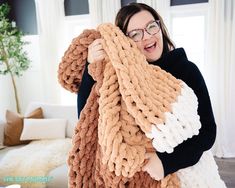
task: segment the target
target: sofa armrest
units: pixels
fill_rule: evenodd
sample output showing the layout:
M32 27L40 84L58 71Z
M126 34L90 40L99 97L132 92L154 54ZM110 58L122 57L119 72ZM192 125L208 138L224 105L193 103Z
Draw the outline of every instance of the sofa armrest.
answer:
M5 122L1 120L0 121L0 146L3 145L4 134L4 130Z

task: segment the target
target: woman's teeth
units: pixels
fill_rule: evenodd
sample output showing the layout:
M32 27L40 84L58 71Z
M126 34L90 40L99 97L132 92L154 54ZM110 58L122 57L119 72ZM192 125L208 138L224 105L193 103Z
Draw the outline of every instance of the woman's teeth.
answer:
M154 46L155 43L153 43L148 45L144 48L149 48L153 46Z
M146 50L150 50L155 48L156 47L156 43L153 43L146 45L144 49Z

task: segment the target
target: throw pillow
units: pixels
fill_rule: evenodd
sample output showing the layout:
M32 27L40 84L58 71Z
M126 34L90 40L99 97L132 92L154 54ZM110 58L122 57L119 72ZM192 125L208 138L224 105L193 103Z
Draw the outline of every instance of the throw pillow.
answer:
M23 121L24 117L17 113L7 110L6 113L6 123L4 127L4 145L9 146L19 145L22 144L26 144L30 142L29 140L27 141L20 141L20 137L23 129ZM41 108L38 108L33 111L26 117L24 118L43 118L43 113Z
M28 140L47 139L54 139L65 138L65 133L67 121L66 119L25 119L24 121L24 125L23 130L21 135L20 140Z

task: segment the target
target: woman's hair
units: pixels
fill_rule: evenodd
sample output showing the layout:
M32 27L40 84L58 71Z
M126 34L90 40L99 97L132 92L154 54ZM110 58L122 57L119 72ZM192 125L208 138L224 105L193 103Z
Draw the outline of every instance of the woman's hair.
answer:
M126 34L128 25L130 20L132 16L141 11L145 10L151 13L155 20L159 20L160 22L160 27L162 32L163 38L163 55L176 47L174 45L168 34L167 29L165 25L161 16L151 7L145 4L141 3L131 3L121 8L117 14L115 21L115 24L121 29L124 34Z

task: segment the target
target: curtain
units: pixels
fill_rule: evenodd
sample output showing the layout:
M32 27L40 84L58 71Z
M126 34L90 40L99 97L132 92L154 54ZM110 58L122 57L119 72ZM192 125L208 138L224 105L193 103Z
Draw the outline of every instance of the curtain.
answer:
M235 135L235 118L234 114L235 108L235 54L235 4L234 0L209 0L209 17L208 36L207 34L208 42L208 46L207 50L208 52L205 73L211 98L216 121L217 125L217 137L216 142L213 149L214 155L218 157L235 157L235 145L234 141Z
M60 60L59 54L58 54L61 42L63 41L63 31L64 9L64 0L35 0L37 19L39 35L40 55L40 61L42 77L44 102L59 103L60 101L60 88L57 80L57 76L58 64Z
M111 0L113 1L107 0L89 0L89 9L91 21L92 26L95 27L100 24L102 23L109 22L114 24L116 15L119 10L121 7L121 5L120 0Z

